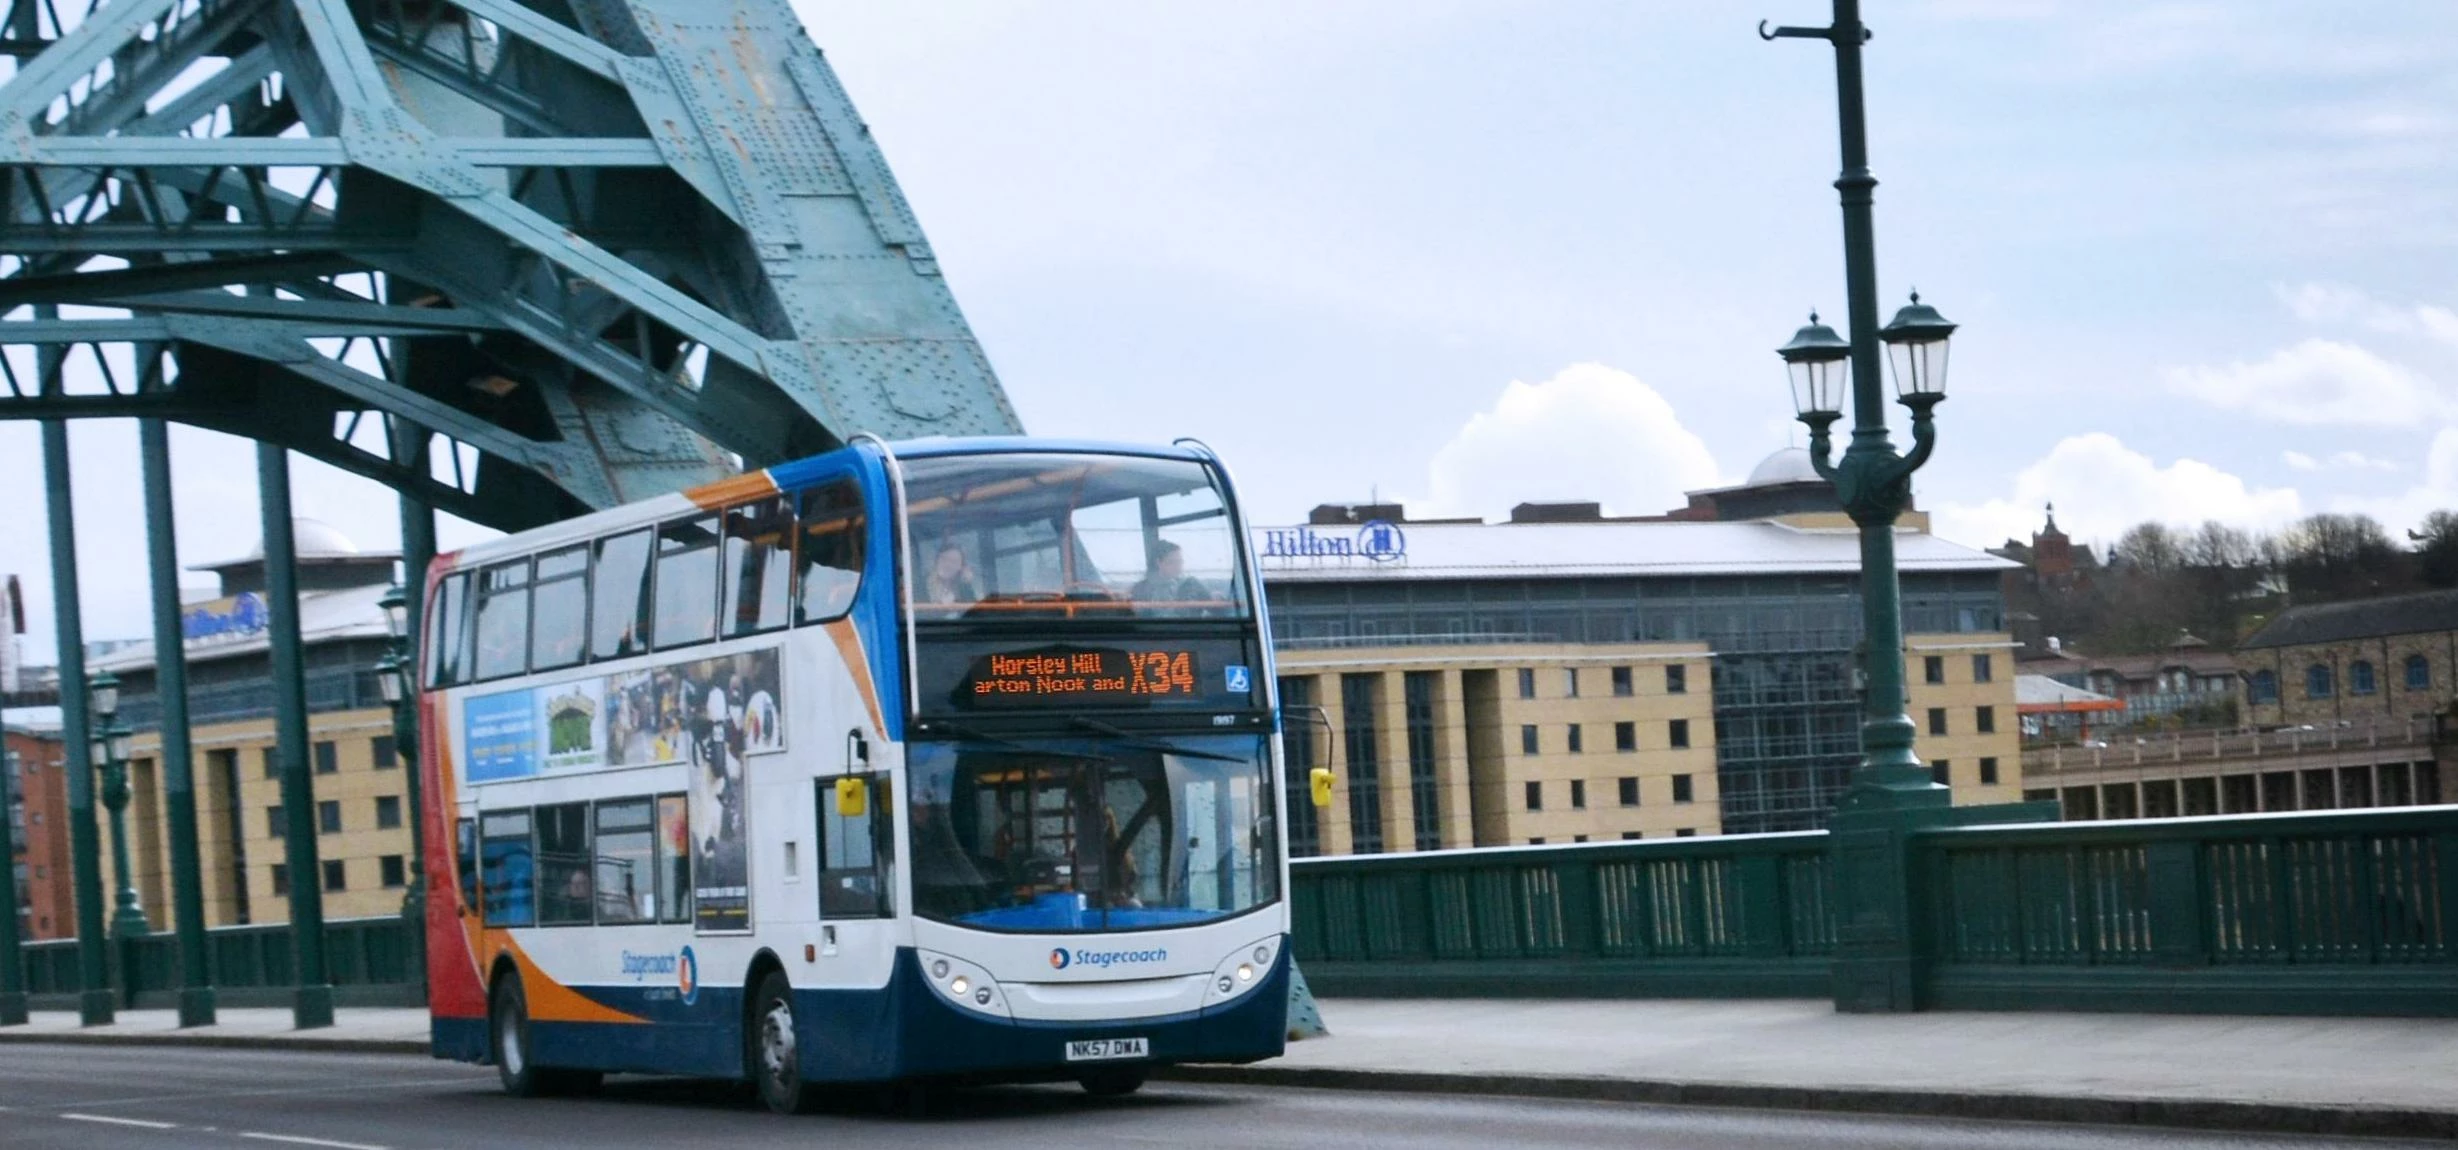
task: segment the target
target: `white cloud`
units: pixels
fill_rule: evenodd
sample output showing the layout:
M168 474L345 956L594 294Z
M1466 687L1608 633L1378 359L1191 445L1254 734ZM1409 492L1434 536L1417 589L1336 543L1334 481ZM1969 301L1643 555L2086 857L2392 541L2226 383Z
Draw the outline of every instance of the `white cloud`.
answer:
M2382 522L2394 538L2401 537L2404 531L2419 525L2426 514L2436 510L2458 510L2458 428L2445 428L2437 432L2427 450L2418 483L2403 492L2383 497L2344 497L2333 501L2333 510L2367 514Z
M2305 453L2291 449L2283 452L2283 461L2291 468L2299 471L2312 472L2320 470L2322 464L2313 457Z
M2458 400L2446 387L2354 344L2315 338L2281 350L2260 361L2170 369L2166 376L2173 390L2220 408L2283 424L2405 427L2458 417Z
M2306 283L2292 287L2278 286L2274 291L2297 319L2307 323L2352 325L2387 334L2420 337L2458 348L2458 310L2431 304L2393 305L2349 285L2325 283Z
M2016 473L2010 496L1977 504L1946 504L1934 513L1938 534L1965 544L1993 546L2008 538L2026 539L2041 525L2043 506L2054 502L2060 528L2080 541L2112 541L2130 526L2149 518L2182 525L2214 520L2252 528L2276 528L2302 515L2302 499L2293 488L2253 488L2239 477L2197 460L2181 458L2164 467L2108 434L2096 432L2062 439L2044 457ZM2452 467L2458 470L2458 438L2452 439Z
M2402 469L2395 461L2370 456L2360 451L2345 450L2334 453L2325 458L2318 458L2304 452L2289 449L2282 452L2283 462L2292 469L2308 473L2332 470L2392 472Z
M1611 514L1654 514L1684 505L1683 492L1716 485L1720 474L1703 440L1685 427L1660 393L1628 373L1598 364L1576 364L1539 384L1511 381L1491 409L1474 414L1431 458L1425 514L1500 516L1522 501L1600 501Z

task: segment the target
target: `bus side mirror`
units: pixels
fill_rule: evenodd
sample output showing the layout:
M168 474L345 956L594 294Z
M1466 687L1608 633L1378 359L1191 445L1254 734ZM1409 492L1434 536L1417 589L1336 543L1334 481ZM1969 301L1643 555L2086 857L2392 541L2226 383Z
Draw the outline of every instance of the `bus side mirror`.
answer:
M1310 770L1309 777L1313 804L1319 808L1327 808L1331 806L1334 781L1334 775L1331 769L1324 767L1315 767Z
M849 776L839 778L835 783L836 812L842 818L850 819L862 817L867 813L867 779Z

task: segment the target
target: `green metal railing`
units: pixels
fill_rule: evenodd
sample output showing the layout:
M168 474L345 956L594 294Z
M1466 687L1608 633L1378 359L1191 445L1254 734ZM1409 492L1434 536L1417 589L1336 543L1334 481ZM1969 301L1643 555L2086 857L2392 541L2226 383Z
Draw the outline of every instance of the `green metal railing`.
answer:
M1587 995L1810 996L1827 994L1826 957L1835 945L1826 836L1810 833L1310 859L1293 867L1294 948L1314 987L1330 994L1583 996Z
M423 1000L422 988L412 984L411 934L404 919L390 916L328 921L325 925L327 968L340 1000L352 1005L414 1005ZM289 926L277 924L218 928L207 932L208 968L223 1005L287 1005L295 976ZM174 1006L179 987L176 936L167 931L111 946L113 988L120 990L122 1007ZM27 990L39 1006L54 1006L81 991L75 941L59 940L25 946Z
M2431 807L2352 812L1932 830L1913 836L1914 872L1923 879L1931 961L1924 1004L1947 1007L2458 1015L2458 955L2449 936L2458 922L2458 807Z

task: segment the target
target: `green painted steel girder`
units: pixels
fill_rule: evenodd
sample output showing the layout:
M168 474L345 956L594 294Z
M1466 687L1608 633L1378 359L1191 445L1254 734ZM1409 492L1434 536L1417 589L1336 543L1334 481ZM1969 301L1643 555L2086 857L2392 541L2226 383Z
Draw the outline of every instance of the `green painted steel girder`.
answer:
M383 481L440 509L507 529L527 526L830 448L858 432L897 436L1015 432L1020 426L867 127L783 0L117 0L63 30L14 4L5 31L24 67L0 89L0 309L0 342L49 348L44 371L8 370L0 418L161 417L277 443ZM144 364L136 379L95 378L105 348ZM43 308L70 303L121 310L121 319L59 318ZM359 434L370 422L424 429L419 436Z

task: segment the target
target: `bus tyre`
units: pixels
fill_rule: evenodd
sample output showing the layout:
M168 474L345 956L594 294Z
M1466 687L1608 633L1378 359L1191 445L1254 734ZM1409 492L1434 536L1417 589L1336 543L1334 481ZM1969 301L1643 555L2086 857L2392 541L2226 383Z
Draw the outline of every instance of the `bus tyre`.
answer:
M490 1001L491 1052L504 1090L512 1096L525 1098L590 1092L603 1080L599 1072L537 1066L534 1060L524 994L517 976L499 978Z
M1098 1097L1118 1097L1134 1093L1144 1086L1148 1078L1148 1069L1143 1067L1115 1067L1088 1072L1078 1078L1078 1082L1088 1094Z
M749 1071L764 1104L779 1114L798 1114L811 1112L818 1100L816 1087L804 1080L800 1067L798 1034L790 985L782 973L771 971L759 983L747 1038Z

